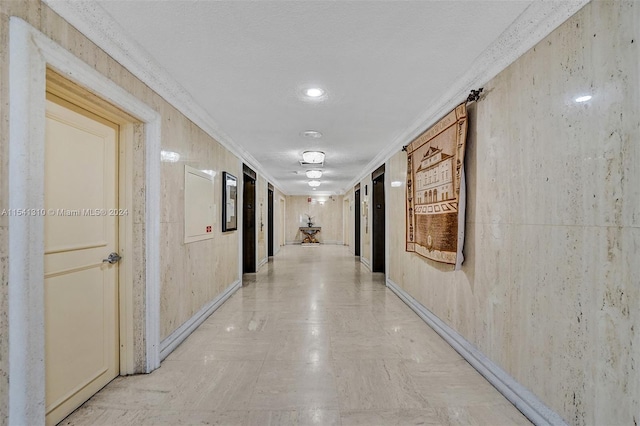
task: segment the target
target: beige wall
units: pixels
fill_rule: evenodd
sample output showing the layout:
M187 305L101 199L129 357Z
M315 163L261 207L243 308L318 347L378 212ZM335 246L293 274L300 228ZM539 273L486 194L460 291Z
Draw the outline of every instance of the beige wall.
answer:
M215 170L216 200L221 200L221 172L226 170L241 178L238 159L142 83L39 1L24 2L0 0L0 209L8 208L8 106L8 42L9 16L21 17L104 75L160 113L162 117L162 148L181 153L180 163L162 163L161 178L162 194L160 214L161 228L161 338L166 337L238 278L238 232L220 233L221 225L218 220L215 239L188 244L183 244L184 210L184 165ZM8 249L8 218L0 215L0 413L7 413L8 372L7 368L8 348L7 266L10 260ZM8 421L4 415L0 415L0 426Z
M276 187L274 191L274 255L280 251L280 248L286 244L286 239L284 235L286 231L286 224L284 227L283 224L286 219L286 207L282 209L282 201L286 204L286 195Z
M289 244L302 242L304 236L299 232L299 227L306 226L307 220L307 214L311 215L314 226L319 226L323 228L318 236L318 240L323 243L332 244L342 244L343 240L343 215L342 210L343 196L313 196L286 196L286 242ZM317 201L308 202L309 197ZM326 200L322 205L321 200Z
M221 215L222 185L222 172L226 171L241 179L242 173L238 158L212 139L178 112L168 106L162 114L167 117L162 132L163 148L181 153L181 160L176 163L162 163L161 240L161 339L165 338L229 286L239 279L238 265L239 231L221 233L221 217L214 227L215 238L187 244L184 243L184 163L199 169L209 169L218 172L214 178L214 196L216 201L217 211Z
M351 217L352 209L350 198L346 195L343 199L343 244L347 246L351 246L351 236L350 229L352 229L349 222Z
M349 210L347 220L347 231L349 235L345 238L346 244L349 248L349 252L353 254L355 253L355 206L354 204L355 200L355 196L353 188L352 188L343 196L348 200L349 204Z
M470 127L466 164L468 192L465 257L462 270L456 272L404 251L404 186L388 190L389 222L401 224L390 229L390 278L465 337L571 424L634 424L640 420L639 332L640 328L640 228L640 124L639 49L640 7L627 2L593 2L485 86L486 97L470 109ZM398 153L390 162L390 179L405 181L406 153ZM590 103L576 104L572 99L587 92L594 95Z

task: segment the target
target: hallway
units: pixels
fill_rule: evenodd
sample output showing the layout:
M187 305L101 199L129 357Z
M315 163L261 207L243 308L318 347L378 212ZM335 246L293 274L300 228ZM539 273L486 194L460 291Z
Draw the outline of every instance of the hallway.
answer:
M117 378L64 421L64 425L212 424L219 425L361 425L432 424L489 425L528 424L527 419L501 395L394 294L384 286L382 274L372 274L342 246L323 245L316 247L286 246L258 274L244 275L244 286L210 317L151 374Z

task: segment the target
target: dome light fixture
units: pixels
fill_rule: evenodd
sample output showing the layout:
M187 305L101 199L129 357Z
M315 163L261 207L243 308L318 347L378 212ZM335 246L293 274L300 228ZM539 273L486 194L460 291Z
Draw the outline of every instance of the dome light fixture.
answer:
M321 177L323 173L321 170L307 170L306 173L307 178L312 179L317 179Z
M317 180L312 180L308 182L308 185L315 188L316 187L320 186L321 182Z
M325 156L324 152L318 151L305 151L302 155L303 161L310 164L320 164L324 162Z
M313 98L317 98L321 97L326 93L323 89L315 87L311 87L313 88L308 88L304 90L304 94L308 97Z
M302 136L307 138L314 139L318 139L322 137L324 135L320 132L315 130L306 130L301 133Z

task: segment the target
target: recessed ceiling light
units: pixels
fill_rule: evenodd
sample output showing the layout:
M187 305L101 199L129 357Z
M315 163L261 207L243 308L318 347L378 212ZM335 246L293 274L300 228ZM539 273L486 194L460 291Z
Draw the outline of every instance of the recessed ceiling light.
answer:
M304 90L305 95L312 98L318 98L324 95L325 93L326 92L322 89L318 88L313 87L315 88L308 88Z
M164 162L178 162L180 158L180 154L176 152L162 150L161 153L161 161Z
M402 181L392 181L391 184L392 187L398 187L402 186Z
M308 185L315 188L316 187L320 186L321 182L317 180L312 180L308 182Z
M302 153L303 160L304 162L312 164L320 164L324 162L325 155L324 152L316 151L306 151Z
M313 179L317 179L321 177L323 173L321 170L308 170L306 173L307 178Z
M592 96L590 95L582 95L584 96L580 96L576 98L575 97L575 102L580 103L586 102L592 99Z
M303 132L302 131L302 136L308 138L317 139L322 137L323 135L321 132L313 130L308 130Z

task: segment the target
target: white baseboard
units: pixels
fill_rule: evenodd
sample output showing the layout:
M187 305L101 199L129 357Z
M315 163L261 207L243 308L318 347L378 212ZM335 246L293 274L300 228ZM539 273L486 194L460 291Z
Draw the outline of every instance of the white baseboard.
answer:
M360 255L360 259L361 263L371 271L371 267L370 260L365 258L361 256Z
M257 271L258 270L263 266L268 263L268 257L265 257L267 258L262 259L259 263L257 267Z
M237 290L241 287L241 280L237 280L227 288L218 296L206 305L192 317L183 324L160 343L160 359L163 360L179 345L218 308Z
M445 323L391 280L387 278L387 286L448 343L518 409L535 425L567 425L559 415L548 407L532 393L491 360L455 330Z

